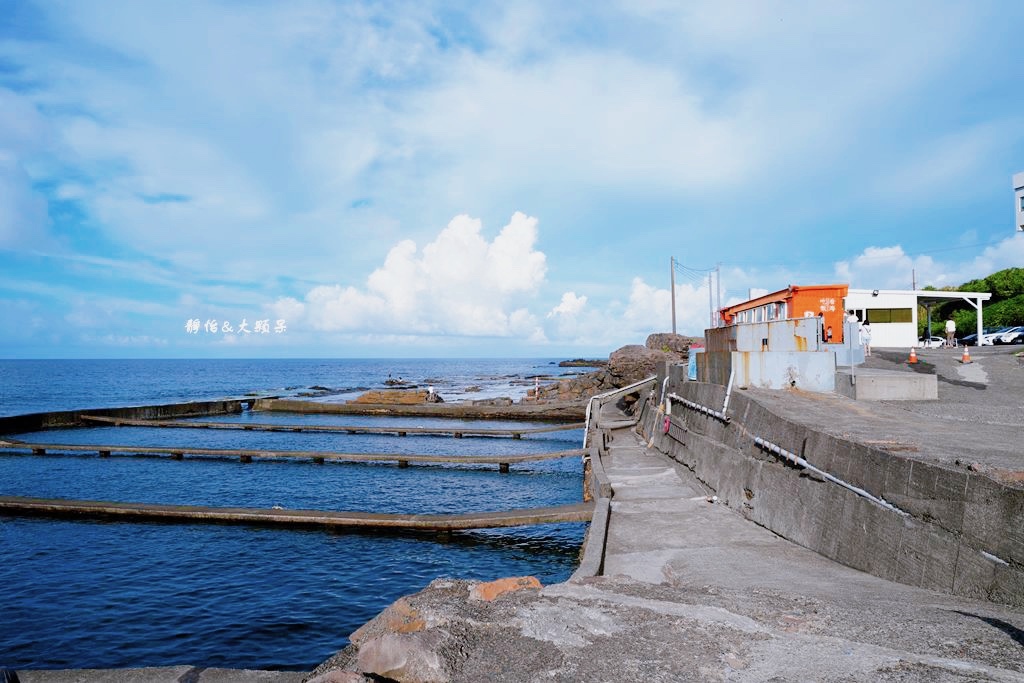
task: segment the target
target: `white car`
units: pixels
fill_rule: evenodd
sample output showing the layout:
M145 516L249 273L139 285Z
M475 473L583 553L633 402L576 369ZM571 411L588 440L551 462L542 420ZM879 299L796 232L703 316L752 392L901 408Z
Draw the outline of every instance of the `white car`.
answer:
M918 343L921 348L928 348L932 349L937 348L942 348L945 344L945 339L937 336L931 336L930 338L926 339L922 337Z
M985 346L990 346L996 343L997 338L1000 338L1012 328L1008 327L1002 327L983 334L981 338L980 345Z
M1017 343L1016 339L1019 339L1024 332L1024 326L1016 326L1014 327L1006 328L1004 332L991 335L994 344L1010 344Z

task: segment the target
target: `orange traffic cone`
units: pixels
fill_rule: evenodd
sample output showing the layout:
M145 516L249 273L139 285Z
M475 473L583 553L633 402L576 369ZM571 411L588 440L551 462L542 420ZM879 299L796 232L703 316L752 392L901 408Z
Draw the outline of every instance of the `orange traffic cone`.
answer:
M915 347L911 347L910 351L910 355L908 360L908 364L914 364L918 363L918 359L917 359Z
M972 362L970 356L969 351L966 345L963 348L963 352L961 362L965 364Z

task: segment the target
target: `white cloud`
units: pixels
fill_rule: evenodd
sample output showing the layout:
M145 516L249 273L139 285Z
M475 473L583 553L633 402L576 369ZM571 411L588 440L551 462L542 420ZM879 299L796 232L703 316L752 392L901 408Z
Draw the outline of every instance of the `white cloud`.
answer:
M966 261L946 261L938 260L929 255L908 256L900 245L885 247L868 247L852 259L836 262L835 273L839 281L848 283L854 288L883 289L911 289L913 276L919 288L928 285L937 287L958 286L970 280L986 276L1005 268L1020 267L1024 260L1024 233L1015 233L995 244L986 247L981 254Z
M570 317L578 315L586 305L587 301L587 296L578 296L573 292L565 292L562 296L560 303L551 310L547 315L548 318L553 318L557 316Z
M537 320L525 307L516 305L537 292L546 275L546 256L534 248L537 238L537 220L517 212L492 241L488 242L481 233L481 221L462 215L456 217L429 243L420 251L412 240L402 240L390 250L383 265L369 276L364 288L336 285L314 287L301 302L293 298L280 298L272 307L275 314L308 328L330 332L367 332L417 335L518 336L539 338Z

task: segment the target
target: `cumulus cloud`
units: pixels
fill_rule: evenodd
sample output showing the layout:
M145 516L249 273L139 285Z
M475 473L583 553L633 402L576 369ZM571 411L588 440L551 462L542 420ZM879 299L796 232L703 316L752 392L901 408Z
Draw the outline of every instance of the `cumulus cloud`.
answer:
M364 287L335 285L314 287L302 301L292 298L281 298L271 307L275 314L311 329L330 332L366 332L422 335L515 336L539 339L537 320L522 303L540 288L547 270L545 254L535 249L538 220L517 211L490 243L481 233L482 222L465 215L457 216L429 243L420 250L412 240L402 240L390 250L383 265L370 274Z
M928 255L908 255L900 245L884 247L867 247L853 259L835 262L835 275L840 282L848 282L854 288L885 289L910 289L914 277L919 288L928 285L938 287L955 286L1006 268L1019 267L1024 261L1024 233L1016 233L984 249L981 254L965 261L943 261Z
M573 317L579 314L586 306L587 300L587 296L578 296L573 292L565 292L562 297L560 303L551 310L547 315L548 318L563 317Z

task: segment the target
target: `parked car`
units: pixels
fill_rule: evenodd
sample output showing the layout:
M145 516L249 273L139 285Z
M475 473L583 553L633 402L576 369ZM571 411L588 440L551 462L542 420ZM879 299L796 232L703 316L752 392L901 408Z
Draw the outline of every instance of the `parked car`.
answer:
M923 337L919 339L919 344L921 348L942 348L945 344L945 339L938 336L932 336L927 339Z
M981 345L994 345L998 342L996 340L1012 328L1005 326L997 329L990 333L983 333Z
M983 331L981 342L981 346L989 345L993 345L993 336L997 333L1004 331L1007 328L989 327L985 327ZM960 339L960 344L969 346L978 345L978 336L975 332L975 334L966 335Z
M995 344L1009 344L1024 343L1024 326L1016 326L1005 329L1007 330L994 336L993 340Z

